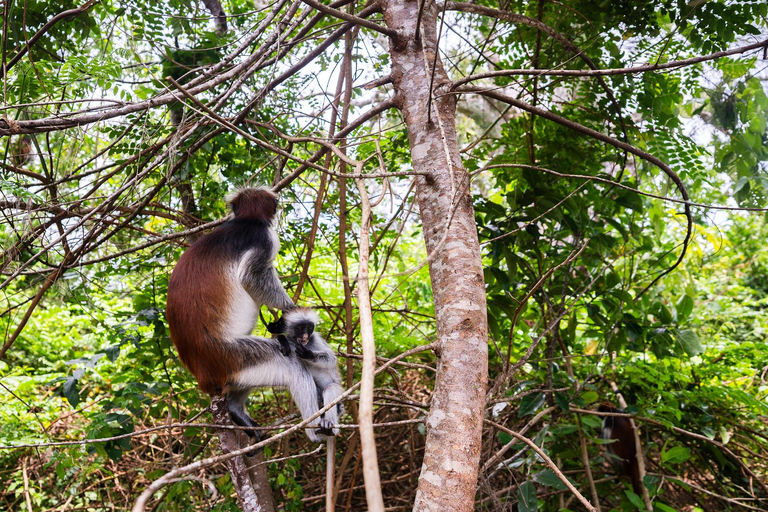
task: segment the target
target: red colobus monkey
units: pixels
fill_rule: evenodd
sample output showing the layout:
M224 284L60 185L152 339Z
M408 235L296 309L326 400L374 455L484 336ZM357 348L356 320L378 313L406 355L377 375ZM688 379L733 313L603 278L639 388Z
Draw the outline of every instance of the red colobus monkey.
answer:
M166 314L171 336L181 360L195 377L201 390L211 395L222 394L226 397L230 416L235 424L246 427L259 426L245 411L245 400L254 387L287 387L303 417L307 418L318 411L317 388L314 378L303 364L295 357L285 357L279 340L251 335L262 305L286 311L294 308L294 304L280 283L273 261L279 249L279 240L271 225L277 210L277 198L270 190L262 188L240 190L228 198L234 214L233 218L192 245L180 258L169 281ZM307 429L307 435L312 441L321 442L314 429ZM248 435L257 439L261 437L253 430L247 430ZM286 321L286 329L296 327Z
M285 323L285 333L278 336L278 340L288 352L295 352L295 357L306 369L313 378L317 389L318 408L321 408L330 403L342 394L344 389L341 385L341 379L338 369L336 356L324 338L314 331L319 321L317 314L311 309L303 308L297 308L284 314L282 319ZM338 435L339 431L334 425L338 425L340 416L343 412L343 406L341 402L321 415L319 433L327 436Z
M630 478L634 492L639 495L642 491L642 483L640 479L634 430L629 418L614 416L604 416L602 423L601 438L614 441L606 446L606 450L610 455L609 460L617 472ZM604 402L598 407L599 412L622 413L625 411Z

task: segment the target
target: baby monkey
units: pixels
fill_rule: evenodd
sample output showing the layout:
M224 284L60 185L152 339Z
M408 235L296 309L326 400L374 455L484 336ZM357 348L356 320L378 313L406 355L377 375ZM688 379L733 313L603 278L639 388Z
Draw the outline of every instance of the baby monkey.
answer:
M310 308L296 308L285 313L279 321L269 325L270 333L280 333L277 338L280 344L281 350L286 357L294 358L303 365L314 380L317 390L318 408L323 408L325 404L330 403L340 396L344 391L337 365L337 357L322 336L315 332L315 328L319 321L319 316ZM324 413L320 418L318 433L327 436L338 435L339 429L333 426L338 425L340 416L343 412L343 405L340 403Z

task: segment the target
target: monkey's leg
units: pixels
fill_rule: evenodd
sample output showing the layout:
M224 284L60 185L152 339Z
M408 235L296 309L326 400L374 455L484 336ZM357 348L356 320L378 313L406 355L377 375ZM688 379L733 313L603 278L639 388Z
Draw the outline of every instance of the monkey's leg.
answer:
M259 424L252 419L245 410L245 403L249 394L250 390L242 390L238 391L230 391L227 397L227 405L230 417L235 424L242 427L259 427ZM259 432L255 430L248 429L244 431L255 444L262 440ZM263 448L258 448L247 453L250 458L262 452Z
M322 402L324 405L332 402L342 394L344 390L338 383L333 382L327 385L323 391ZM330 425L334 426L339 424L341 412L343 414L343 405L340 403L325 412L324 416ZM332 428L331 433L325 435L333 435L335 436L339 434L339 428Z
M332 436L336 434L332 431L333 421L329 417L329 412L331 411L327 411L321 415L320 418L318 433L325 436ZM318 384L316 380L317 391L318 407L323 408L325 404L323 397L323 390Z
M320 393L312 376L303 365L294 359L289 359L293 362L294 373L287 385L295 403L301 413L303 420L317 413L320 407ZM320 437L315 429L306 429L307 436L314 442L321 443L325 436ZM316 425L321 424L321 419L317 418L311 424Z
M319 410L318 406L317 389L313 378L304 366L294 357L285 357L280 352L279 341L272 339L253 337L239 339L239 342L250 346L250 359L253 363L242 367L233 380L238 389L251 389L257 387L281 387L288 388L293 399L304 419L314 415ZM323 440L317 436L315 429L307 429L306 434L314 443ZM315 425L320 422L316 419L311 424Z

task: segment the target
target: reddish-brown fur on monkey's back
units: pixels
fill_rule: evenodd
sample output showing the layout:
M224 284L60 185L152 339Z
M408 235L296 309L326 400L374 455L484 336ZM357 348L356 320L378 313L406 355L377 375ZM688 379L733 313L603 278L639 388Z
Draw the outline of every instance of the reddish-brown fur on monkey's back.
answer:
M171 336L181 360L196 378L201 389L208 394L221 393L226 383L228 373L236 365L236 361L232 361L223 344L221 319L227 318L230 297L229 293L231 276L227 275L225 262L215 260L216 255L198 243L194 245L183 254L176 266L169 282L166 314Z
M175 267L169 282L166 315L172 339L183 363L195 376L201 389L208 394L221 393L226 385L228 377L239 368L241 362L234 351L228 349L230 340L225 339L225 323L229 318L233 305L236 282L235 269L240 258L250 249L256 247L267 248L270 243L269 226L276 212L276 197L269 189L241 189L230 200L235 217L198 241L183 254Z

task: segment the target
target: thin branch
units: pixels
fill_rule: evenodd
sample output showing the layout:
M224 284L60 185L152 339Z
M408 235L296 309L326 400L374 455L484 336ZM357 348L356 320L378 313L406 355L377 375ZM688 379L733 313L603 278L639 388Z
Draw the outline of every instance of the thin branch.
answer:
M375 31L395 39L398 35L397 31L384 26L379 25L374 22L361 18L349 13L332 8L314 0L303 0L301 1L317 10L332 16Z
M373 426L373 404L374 374L376 362L376 349L374 337L368 274L368 266L371 222L372 212L364 182L358 179L356 183L361 199L362 215L359 244L359 253L358 284L357 288L360 330L362 342L363 364L358 418L363 462L363 471L368 509L373 512L384 512L384 507L379 472L376 446Z
M566 37L548 25L539 20L523 15L470 3L446 1L446 5L449 9L464 12L468 12L503 20L513 23L523 24L539 30L557 41L565 48L580 58L590 68L594 70L600 69L596 63L582 50ZM596 79L606 93L617 115L625 140L627 139L626 128L621 113L621 107L612 90L606 81L599 74Z
M89 0L79 7L62 12L53 17L30 38L26 43L8 62L4 69L0 68L0 78L3 78L5 74L9 70L21 59L34 44L59 22L65 19L76 16L85 12L101 0Z
M478 80L503 76L517 76L521 75L544 76L571 76L575 77L606 76L629 74L680 68L703 62L709 61L732 55L742 54L752 50L768 47L768 39L759 42L725 51L716 52L711 54L673 61L661 64L652 64L623 68L578 70L564 69L506 69L470 75L457 80L452 85L453 90L467 83Z
M542 172L563 178L567 178L580 179L602 183L615 187L631 191L640 195L669 202L686 205L697 208L730 211L767 212L768 208L750 207L734 207L692 202L646 192L640 190L609 179L597 176L577 174L561 173L544 167L525 164L502 163L504 164L491 164L484 167L473 172L473 175L487 170L499 168L522 168L534 170ZM508 235L502 235L488 241L496 240Z
M595 508L573 485L557 466L548 456L545 452L532 441L516 432L502 425L485 418L485 422L506 433L529 446L544 462L573 494L585 507L589 512L596 512Z

